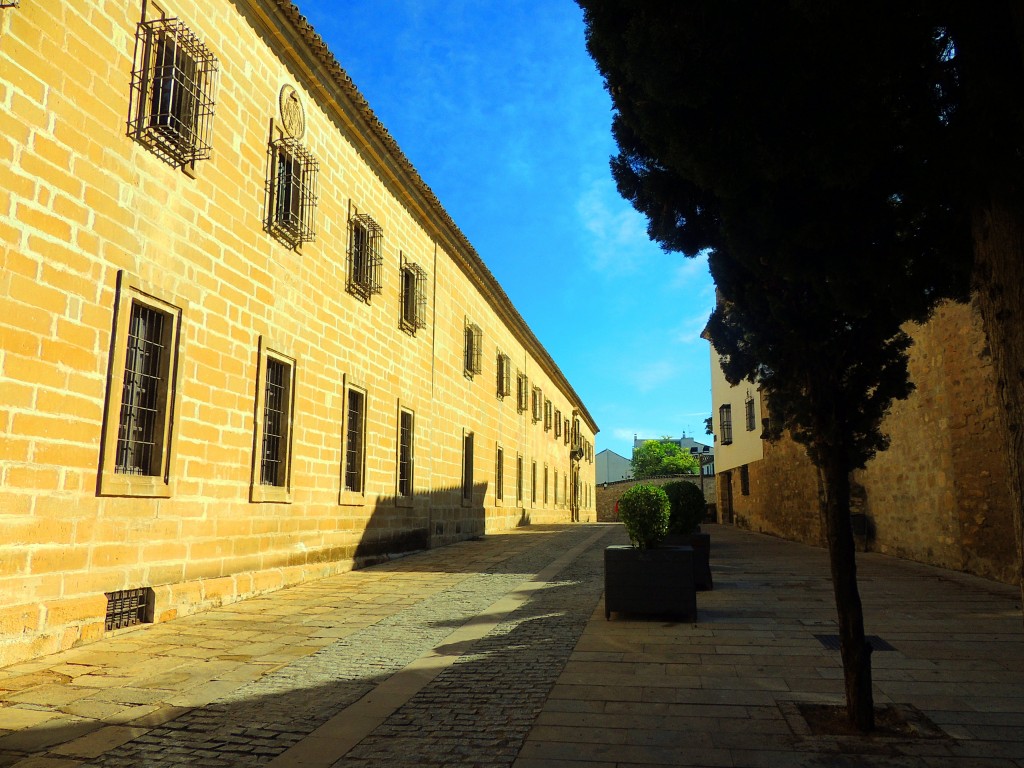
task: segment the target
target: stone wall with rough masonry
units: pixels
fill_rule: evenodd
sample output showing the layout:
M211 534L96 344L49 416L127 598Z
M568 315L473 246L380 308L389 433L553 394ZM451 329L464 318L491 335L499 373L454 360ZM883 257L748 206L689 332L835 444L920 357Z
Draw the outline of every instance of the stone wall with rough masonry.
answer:
M624 493L635 485L640 484L663 486L668 483L683 480L701 486L701 477L696 475L679 475L662 477L648 478L641 480L632 479L606 483L597 486L596 495L596 519L601 522L614 522L618 520L615 514L615 505ZM716 485L714 476L703 476L703 488L706 502L710 505L716 504Z
M441 544L526 523L594 519L593 423L583 403L469 244L294 7L270 0L82 3L56 1L0 9L0 487L0 664L65 648L103 635L108 592L143 587L154 589L153 619L160 621L341 570L396 552ZM200 108L181 107L181 91L144 63L188 44L160 14L178 19L217 63L204 82L214 103L209 158L179 161L158 154L161 138L185 144ZM347 259L354 221L380 228L379 290L358 296ZM416 263L425 301L420 328L403 327L403 269ZM121 415L155 394L154 460L143 459L136 423ZM516 407L516 373L524 374L561 419L558 425ZM150 385L128 371L135 337L151 339L159 362ZM411 493L399 493L400 423L404 411L410 430ZM280 228L312 208L315 236L298 244ZM479 327L480 371L466 374L466 333L469 325ZM349 434L352 392L364 396L365 428ZM362 488L343 488L348 456L361 457ZM499 353L510 358L511 395L498 392ZM312 177L313 163L295 166L300 155L316 161L314 199L299 196ZM268 371L285 372L280 391L268 385ZM267 457L280 462L280 475L265 469ZM141 22L158 31L147 43ZM564 428L576 431L578 456ZM141 113L140 132L125 129ZM133 72L144 94L132 96ZM140 317L142 307L165 325Z
M1019 573L1005 458L998 451L1000 423L991 363L975 306L946 304L926 325L910 329L914 339L909 370L917 390L905 401L895 403L884 424L892 445L852 476L854 511L867 515L868 532L865 544L869 549L1014 584ZM823 544L823 535L817 511L817 474L800 446L787 439L765 447L765 459L748 465L750 495L742 494L739 468L718 475L722 514L727 517L730 497L733 521L738 525L804 542Z

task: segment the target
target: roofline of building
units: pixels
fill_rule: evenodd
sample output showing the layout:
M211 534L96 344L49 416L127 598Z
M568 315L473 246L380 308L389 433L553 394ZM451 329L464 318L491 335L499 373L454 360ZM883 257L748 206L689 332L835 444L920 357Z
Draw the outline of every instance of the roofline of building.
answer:
M475 249L386 129L318 33L290 0L235 0L242 3L260 19L282 46L282 53L301 69L308 79L307 85L319 94L325 107L333 109L336 117L349 128L353 139L362 143L360 149L374 161L382 175L410 193L412 197L410 208L418 214L436 240L440 241L461 269L475 281L494 310L533 355L542 369L570 397L571 403L595 434L599 428L581 399L546 349L527 324Z

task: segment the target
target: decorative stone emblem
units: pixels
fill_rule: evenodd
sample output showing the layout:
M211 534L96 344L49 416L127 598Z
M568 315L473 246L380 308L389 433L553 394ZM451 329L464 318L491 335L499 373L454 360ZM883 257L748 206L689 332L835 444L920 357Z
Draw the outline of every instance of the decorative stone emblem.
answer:
M303 106L296 90L290 85L284 85L280 91L279 100L280 115L284 131L292 138L301 139L305 130L305 119Z

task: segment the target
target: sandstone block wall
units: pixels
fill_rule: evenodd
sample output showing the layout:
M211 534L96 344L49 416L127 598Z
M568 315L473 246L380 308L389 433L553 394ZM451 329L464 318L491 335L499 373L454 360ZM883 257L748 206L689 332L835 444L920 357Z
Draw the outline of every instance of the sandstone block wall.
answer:
M529 522L569 521L574 487L580 519L594 519L593 421L560 370L525 324L471 247L295 13L269 1L198 0L147 6L180 18L218 59L211 156L189 168L171 165L127 133L130 87L143 3L23 3L0 14L0 359L0 664L69 647L102 635L107 592L152 586L157 621L342 570L401 550L444 543ZM103 437L117 421L117 403L108 403L113 362L126 340L115 332L115 306L128 288L180 312L171 454L164 496L102 491ZM267 191L273 156L269 143L282 124L279 98L284 85L294 87L304 108L303 144L319 164L314 240L293 248L267 231ZM258 387L266 348L294 363L289 486L277 494L262 494L258 478ZM365 212L383 229L380 292L366 301L346 290L349 217ZM515 371L522 371L578 430L583 459L570 457L571 445L515 407ZM365 491L342 490L347 392L354 387L366 394ZM426 272L427 324L413 335L400 328L401 265L412 260ZM397 499L398 423L402 408L414 413L413 498ZM466 322L482 331L481 373L468 377L463 369ZM513 394L497 396L497 352L512 357ZM465 435L473 434L472 494L463 498ZM549 492L530 493L531 466L548 469ZM524 461L523 498L516 498L516 457ZM499 447L504 455L502 494L495 488Z
M597 486L596 497L596 520L602 522L614 522L618 520L615 514L615 505L626 491L638 484L663 486L668 483L680 480L690 482L701 488L701 476L691 475L649 478L640 480L633 479L601 484ZM703 476L703 489L706 502L710 505L715 505L717 497L715 476Z

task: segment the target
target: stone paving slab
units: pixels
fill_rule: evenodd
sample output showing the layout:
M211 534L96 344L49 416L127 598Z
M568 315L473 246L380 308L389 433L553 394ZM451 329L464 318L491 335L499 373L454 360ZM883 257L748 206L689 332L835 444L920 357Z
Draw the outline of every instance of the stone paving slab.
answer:
M876 703L910 704L941 729L933 739L810 736L794 702L842 702L840 657L814 637L836 632L826 555L820 550L719 526L711 526L715 591L699 593L697 621L685 622L614 614L604 619L602 549L626 540L621 526L596 524L526 528L412 556L109 638L46 658L0 669L0 768L151 767L229 768L235 766L346 768L361 766L448 766L602 768L666 766L851 766L898 768L1024 768L1024 621L1016 588L870 553L858 557L867 630L893 646L873 655Z

